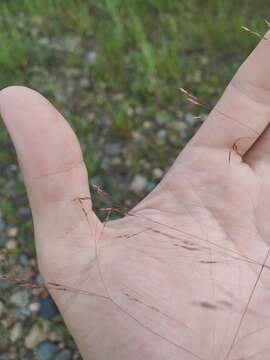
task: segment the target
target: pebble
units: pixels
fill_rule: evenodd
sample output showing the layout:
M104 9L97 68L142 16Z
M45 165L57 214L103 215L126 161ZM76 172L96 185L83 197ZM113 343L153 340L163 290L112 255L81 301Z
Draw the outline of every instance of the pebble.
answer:
M147 179L141 175L137 174L133 179L130 185L130 189L136 193L136 194L140 194L145 188L147 183Z
M79 83L82 88L86 88L89 87L90 83L89 79L85 78L83 78L79 81L81 82Z
M120 157L115 157L111 159L111 164L115 166L121 165L122 161Z
M46 339L46 334L41 329L38 325L34 325L31 329L29 333L26 337L25 340L25 344L26 348L31 349L29 350L33 349L39 344Z
M29 308L27 307L29 306L25 306L20 309L20 314L25 317L29 317L31 314L31 312Z
M152 122L148 121L144 121L143 124L143 128L146 129L147 129L151 128L152 124Z
M191 113L187 113L185 116L185 120L187 124L191 126L195 124L196 123L196 119L195 115Z
M10 339L12 343L16 343L22 336L23 332L22 324L20 323L16 323L13 327L10 332Z
M58 348L55 344L48 341L43 341L39 346L36 352L38 360L50 360L55 359L55 356L58 350Z
M12 227L8 229L7 232L7 236L11 238L13 238L17 236L18 234L18 228L14 227Z
M38 42L42 45L49 45L50 41L48 37L43 37L39 39Z
M2 218L0 217L0 232L3 232L5 230L6 226L6 224ZM1 213L0 215L1 216Z
M155 179L159 179L158 180L162 178L163 174L163 171L159 168L154 168L152 173Z
M72 354L70 350L66 349L65 349L61 351L55 356L54 360L71 360L72 358Z
M23 307L27 305L28 304L29 296L27 291L25 290L20 290L22 291L18 291L11 296L10 301L12 304L18 307Z
M4 236L0 235L0 248L4 248L6 245L6 238Z
M1 280L0 278L0 289L6 290L7 289L11 287L12 287L13 284L11 284L13 283L5 280Z
M41 286L44 285L45 282L44 279L41 274L39 274L37 275L35 280L37 284Z
M23 253L23 255L22 253L19 257L19 261L21 265L26 266L28 263L28 257L27 255Z
M138 142L142 140L142 134L139 132L135 130L132 132L132 136L134 140L138 141Z
M59 342L63 340L61 335L59 333L55 332L50 332L48 338L50 341L55 342Z
M105 147L104 152L105 150L105 153L112 156L117 155L121 152L121 145L116 143L108 143Z
M153 181L149 181L151 182L147 182L146 189L147 193L151 192L156 186L156 183Z
M157 137L161 139L162 139L166 138L167 134L167 131L164 129L160 129L157 133Z
M182 133L187 131L187 124L183 121L178 121L178 122L174 124L174 129L182 134Z
M59 314L59 311L51 297L46 297L48 298L42 299L40 300L40 304L39 317L40 317L46 320L51 320Z
M1 318L5 310L5 306L4 306L3 302L0 301L0 318Z
M169 123L167 122L171 119L170 118L168 114L164 112L161 112L157 114L156 119L157 123L161 125L163 125L167 123Z
M5 230L6 226L6 225L3 219L0 217L0 248L3 247L5 247L6 241L6 237L4 235ZM0 215L1 216L1 213Z
M97 56L95 51L89 51L86 56L86 60L88 64L93 65L95 65L96 64Z
M131 117L131 115L132 117L134 113L134 109L132 107L128 107L127 110L127 115Z
M29 310L33 313L35 313L39 311L40 309L40 304L36 302L37 303L30 303L29 306Z
M8 250L12 250L16 249L17 245L17 241L15 239L11 239L6 242L6 247Z

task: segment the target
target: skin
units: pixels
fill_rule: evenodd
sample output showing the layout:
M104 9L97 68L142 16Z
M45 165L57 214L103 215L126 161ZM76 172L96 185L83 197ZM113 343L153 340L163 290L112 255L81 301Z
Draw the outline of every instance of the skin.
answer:
M268 359L270 328L269 297L270 263L269 249L270 171L270 130L269 126L270 114L270 43L263 39L237 73L206 121L181 153L158 187L122 219L102 224L92 211L87 175L78 140L67 123L51 104L35 91L17 85L0 91L0 109L1 115L15 146L32 210L39 267L68 327L73 335L84 359L99 360L149 359L153 360L206 359Z

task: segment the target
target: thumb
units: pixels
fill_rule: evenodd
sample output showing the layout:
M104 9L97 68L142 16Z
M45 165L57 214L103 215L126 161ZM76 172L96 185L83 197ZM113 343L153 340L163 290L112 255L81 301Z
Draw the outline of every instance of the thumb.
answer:
M101 224L92 211L87 173L79 143L73 131L65 120L46 99L36 92L25 87L15 86L4 89L0 93L0 112L5 124L14 144L24 179L33 216L36 243L39 266L42 273L46 279L51 279L57 273L62 280L67 267L70 275L70 266L82 266L93 259L95 251L94 233ZM87 199L82 202L80 198Z

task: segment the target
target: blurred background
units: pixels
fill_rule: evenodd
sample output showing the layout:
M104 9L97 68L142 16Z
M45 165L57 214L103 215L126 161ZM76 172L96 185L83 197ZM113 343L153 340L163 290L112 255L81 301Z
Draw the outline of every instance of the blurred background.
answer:
M178 153L205 118L207 110L188 103L178 88L183 87L211 106L216 102L235 71L259 40L257 36L242 30L243 25L262 34L268 29L264 21L269 13L269 4L262 0L168 0L0 0L0 88L15 84L30 86L44 94L66 117L79 137L90 176L90 184L101 186L109 195L105 200L97 193L94 197L96 212L104 202L130 208L150 191L159 181ZM81 358L54 304L43 288L28 290L0 279L0 360L19 359L64 360ZM5 129L0 127L0 274L42 284L42 280L36 265L31 216L22 179L17 163L15 153Z

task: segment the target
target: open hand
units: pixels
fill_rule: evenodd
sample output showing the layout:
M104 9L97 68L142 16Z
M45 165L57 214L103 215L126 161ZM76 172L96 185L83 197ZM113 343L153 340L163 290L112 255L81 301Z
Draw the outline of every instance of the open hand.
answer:
M47 100L34 91L23 87L10 87L0 91L0 112L14 143L25 182L33 216L39 266L48 287L74 337L84 359L99 360L125 360L234 359L269 359L270 317L269 309L270 265L269 253L270 237L269 211L270 207L270 41L263 39L232 80L221 99L197 133L187 145L157 188L120 220L100 222L92 210L87 174L79 144L69 125Z

